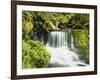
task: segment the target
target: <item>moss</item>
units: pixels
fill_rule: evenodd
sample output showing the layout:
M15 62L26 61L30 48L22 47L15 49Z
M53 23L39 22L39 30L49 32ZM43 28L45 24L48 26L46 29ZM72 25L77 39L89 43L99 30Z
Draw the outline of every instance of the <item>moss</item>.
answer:
M89 48L77 48L77 52L79 56L80 59L84 61L85 61L86 64L89 64Z
M76 29L78 30L74 30L73 29L72 34L74 38L74 43L76 48L78 52L77 52L79 55L80 59L85 61L85 63L89 64L89 34L87 30L80 30Z
M88 48L89 46L89 40L88 35L89 35L86 30L74 30L73 29L72 34L74 38L74 43L76 47Z
M33 29L34 28L33 25L33 14L32 16L31 12L23 11L22 14L22 28L23 36L22 34L23 38L28 39L30 38L29 34Z
M48 67L49 61L50 61L50 57L51 57L49 53L42 43L38 41L28 40L29 41L24 42L26 41L23 41L23 47L22 52L23 50L22 61L22 68L24 69L26 69L29 68L27 69L32 68L41 68Z

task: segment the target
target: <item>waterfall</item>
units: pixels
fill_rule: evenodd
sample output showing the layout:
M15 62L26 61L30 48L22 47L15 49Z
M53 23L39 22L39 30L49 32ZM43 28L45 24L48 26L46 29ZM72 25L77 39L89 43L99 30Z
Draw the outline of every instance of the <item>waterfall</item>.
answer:
M67 47L67 41L66 43L67 39L66 37L67 37L65 33L64 32L56 31L58 32L53 31L51 32L50 32L47 44L47 46L50 46L55 48L58 47Z
M62 67L66 66L65 67L69 66L73 66L86 65L82 63L79 58L77 53L76 53L69 48L68 45L69 44L67 40L68 38L68 33L72 31L51 31L48 36L48 41L47 39L46 47L50 53L51 55L50 66L53 67ZM71 34L71 40L70 38L71 42L71 48L73 49L75 47L73 41L73 37Z
M70 31L71 35L70 33L71 37L71 43L70 46L71 44L71 49L74 50L75 50L75 48L73 36L71 32L71 29Z
M71 36L71 48L74 49L75 49L73 38L72 34Z

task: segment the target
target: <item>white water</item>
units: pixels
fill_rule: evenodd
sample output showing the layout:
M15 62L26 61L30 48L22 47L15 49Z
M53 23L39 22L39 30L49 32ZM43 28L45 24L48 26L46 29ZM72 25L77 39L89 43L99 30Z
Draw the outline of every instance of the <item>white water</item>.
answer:
M68 46L68 41L67 43L68 36L67 35L68 33L60 31L54 31L50 32L46 46L48 50L51 54L50 66L53 67L59 67L63 66L61 67L68 66L78 66L79 64L82 65L86 65L84 64L80 61L80 60L78 56L75 52L70 50ZM73 39L73 37L71 37L71 48L74 48Z

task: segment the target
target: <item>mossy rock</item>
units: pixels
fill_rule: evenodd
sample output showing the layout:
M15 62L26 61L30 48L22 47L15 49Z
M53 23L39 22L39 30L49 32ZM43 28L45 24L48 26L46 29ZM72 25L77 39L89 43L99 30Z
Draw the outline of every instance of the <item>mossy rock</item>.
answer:
M82 60L87 64L89 64L89 48L77 48L77 54L78 54L80 59Z
M72 34L74 39L74 43L76 47L88 48L89 46L89 35L87 30L72 30Z
M37 68L44 68L48 67L48 66L50 59L51 56L50 55L46 48L44 47L43 43L42 43L38 41L29 40L27 41L23 41L22 49L23 47L22 52L23 52L22 57L22 68L24 69Z

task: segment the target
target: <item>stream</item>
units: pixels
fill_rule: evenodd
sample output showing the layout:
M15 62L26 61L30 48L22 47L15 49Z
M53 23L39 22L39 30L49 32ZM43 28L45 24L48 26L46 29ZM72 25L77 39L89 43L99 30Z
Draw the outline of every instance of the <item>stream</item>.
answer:
M79 55L75 52L75 46L73 41L73 37L71 34L70 38L71 39L69 39L69 35L67 35L71 33L71 30L66 30L68 31L51 31L48 35L48 39L46 45L46 47L50 53L51 54L51 58L50 62L49 67L63 67L78 66L86 66L87 64L83 61L79 59ZM71 40L69 41L67 40ZM70 44L68 43L70 42Z

